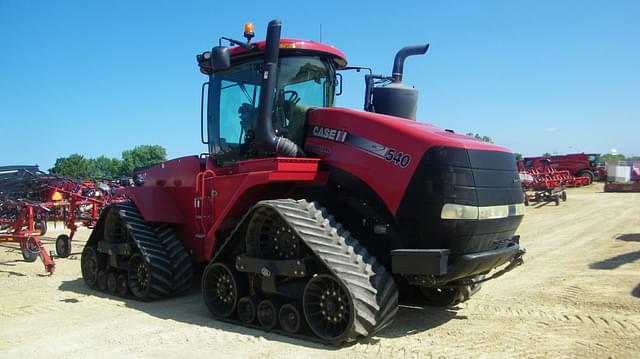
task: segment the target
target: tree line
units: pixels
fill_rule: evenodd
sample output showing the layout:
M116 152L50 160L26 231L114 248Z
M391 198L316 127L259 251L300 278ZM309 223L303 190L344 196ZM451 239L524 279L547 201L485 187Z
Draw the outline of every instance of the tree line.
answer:
M160 145L141 145L128 150L123 151L121 159L102 156L94 158L87 158L77 153L64 157L58 158L54 164L53 168L49 169L50 173L72 178L89 179L112 179L120 177L130 177L134 169L145 167L166 161L166 151L164 147Z

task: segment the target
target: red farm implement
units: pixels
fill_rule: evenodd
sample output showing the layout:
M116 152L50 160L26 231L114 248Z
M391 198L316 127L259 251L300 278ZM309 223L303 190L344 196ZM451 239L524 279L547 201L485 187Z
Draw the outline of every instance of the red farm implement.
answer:
M48 175L38 170L37 166L0 166L0 242L19 242L24 259L30 262L40 256L45 264L45 271L52 273L54 266L52 255L48 254L38 238L47 232L47 220L62 220L64 226L70 230L70 234L60 234L56 240L56 253L58 257L68 257L71 252L71 241L78 229L78 223L90 228L94 226L102 208L122 200L118 197L113 196L110 187L101 183L73 181L64 177Z
M55 269L55 264L51 256L47 251L39 240L39 235L46 233L46 221L39 216L39 213L49 211L45 206L24 201L8 201L2 203L0 208L2 228L0 232L0 242L12 242L19 243L24 260L28 262L33 262L40 256L44 264L46 272L51 274ZM41 225L38 229L37 223Z
M529 205L529 203L554 202L558 206L561 200L566 202L567 196L565 189L568 187L578 187L591 184L591 179L585 176L577 177L565 170L557 170L549 166L538 168L529 168L520 170L520 174L525 200L525 205Z

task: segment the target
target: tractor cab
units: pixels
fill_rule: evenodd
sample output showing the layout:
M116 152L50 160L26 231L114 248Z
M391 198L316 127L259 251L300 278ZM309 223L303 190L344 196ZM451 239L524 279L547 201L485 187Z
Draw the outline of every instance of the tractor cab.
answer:
M203 112L206 104L206 123L203 114L201 130L203 143L208 144L210 155L221 165L230 164L238 160L277 155L301 155L307 111L313 108L334 106L336 69L346 65L345 55L333 47L309 41L286 39L276 41L272 39L250 43L253 31L245 25L245 36L248 42L224 38L236 46L230 48L219 46L197 56L198 64L202 72L210 77L203 87ZM275 55L269 71L268 43L275 44ZM205 127L207 135L205 140Z

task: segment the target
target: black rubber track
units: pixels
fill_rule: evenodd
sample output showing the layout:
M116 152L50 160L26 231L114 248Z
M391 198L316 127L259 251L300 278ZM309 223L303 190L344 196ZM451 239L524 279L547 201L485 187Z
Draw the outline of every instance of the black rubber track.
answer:
M143 218L133 204L127 202L113 205L110 210L116 210L127 229L128 236L136 245L148 266L150 271L150 287L148 292L142 297L136 297L136 299L145 300L151 300L166 297L171 295L173 273L170 259L163 245L157 239L153 230Z
M157 237L164 247L171 262L173 274L172 283L172 295L176 295L189 289L191 285L194 271L191 257L179 240L175 232L171 226L167 224L152 224L152 227Z
M328 270L347 288L353 300L355 312L353 324L349 331L342 341L354 341L357 337L372 335L392 322L398 310L398 291L391 275L369 252L324 209L315 202L308 202L304 200L283 199L262 201L253 208L264 207L270 207L274 210L285 220L304 242L324 264Z
M191 258L176 235L172 227L168 225L145 221L133 203L129 202L125 202L112 205L104 211L87 243L87 246L97 247L97 243L104 238L104 231L109 230L110 226L104 224L108 211L116 211L126 230L126 237L121 240L131 240L136 246L148 265L151 273L151 288L144 297L134 297L134 299L145 300L153 300L175 295L189 288L193 272Z

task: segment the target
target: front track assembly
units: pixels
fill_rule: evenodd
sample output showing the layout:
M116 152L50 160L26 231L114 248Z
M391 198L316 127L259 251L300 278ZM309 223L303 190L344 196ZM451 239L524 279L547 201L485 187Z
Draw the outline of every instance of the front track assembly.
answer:
M398 307L398 292L392 277L380 263L329 214L315 203L302 200L283 199L263 201L255 205L243 219L240 233L234 233L205 270L202 282L205 303L214 316L219 319L334 345L352 341L361 336L371 335L389 324L395 316Z
M81 266L84 281L90 286L112 294L125 297L130 296L140 300L151 300L175 295L189 288L193 271L190 257L172 229L170 225L146 222L132 202L113 204L105 210L106 215L101 216L82 253Z

